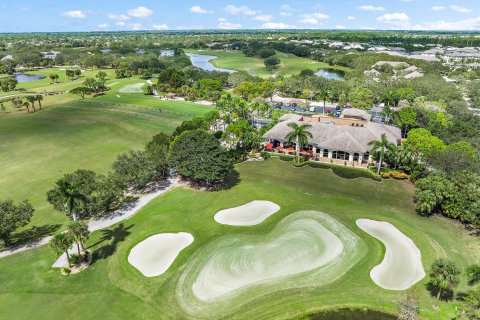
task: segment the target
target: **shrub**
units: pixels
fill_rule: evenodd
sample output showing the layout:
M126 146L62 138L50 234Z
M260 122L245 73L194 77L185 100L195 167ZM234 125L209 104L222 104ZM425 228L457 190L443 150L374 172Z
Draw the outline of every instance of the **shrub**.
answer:
M69 275L71 272L72 271L68 268L65 267L61 269L61 274L64 275Z
M266 152L267 151L262 151L260 154L263 159L269 159L271 157L270 153Z
M331 169L337 176L348 179L364 178L368 178L378 182L381 181L381 178L375 174L369 171L364 169L345 166L330 164L323 163L319 162L311 162L307 162L308 166L314 168Z
M394 178L392 179L401 180L408 179L409 177L409 175L403 172L402 172L395 170L389 170L387 171L381 172L381 177L385 179Z
M72 254L70 257L70 262L74 265L76 265L80 263L81 261L82 263L82 257L77 254Z
M293 157L294 158L293 156L285 155L280 155L279 158L280 160L285 161L292 161Z

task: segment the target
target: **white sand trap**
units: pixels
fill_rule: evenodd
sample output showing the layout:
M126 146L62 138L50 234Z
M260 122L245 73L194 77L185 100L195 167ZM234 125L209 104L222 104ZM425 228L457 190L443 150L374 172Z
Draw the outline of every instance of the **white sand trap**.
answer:
M176 234L170 233L156 234L146 239L135 246L130 252L128 258L128 262L142 273L145 277L153 277L163 274L170 266L181 251L193 242L194 238L190 233L181 232Z
M382 262L371 270L370 275L373 281L382 288L389 290L406 290L425 277L425 272L422 264L420 251L412 240L391 224L387 222L364 219L359 219L355 222L359 228L381 241L385 246L386 249L385 256Z
M280 206L270 201L256 200L243 205L236 207L223 210L217 212L214 218L217 222L227 225L240 226L248 226L260 224L262 222L270 216L279 210L280 210Z
M199 249L190 260L180 278L177 289L177 297L183 309L193 315L208 318L222 317L245 304L273 292L286 289L319 286L330 283L340 278L367 253L366 245L351 231L329 215L315 211L301 211L290 215L280 221L273 231L265 235L229 235L221 237Z
M142 87L146 84L144 83L137 83L135 84L127 85L120 89L119 92L126 93L143 93Z

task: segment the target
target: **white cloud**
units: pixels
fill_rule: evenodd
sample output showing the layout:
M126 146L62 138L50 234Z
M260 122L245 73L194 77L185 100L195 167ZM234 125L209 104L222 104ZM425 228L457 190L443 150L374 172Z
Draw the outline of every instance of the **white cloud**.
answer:
M254 17L254 19L259 21L268 22L272 20L272 16L270 15L258 15Z
M450 7L451 9L460 13L468 13L472 12L472 10L467 8L456 5L450 5Z
M228 19L223 18L219 18L218 21L219 22L217 26L220 29L237 29L241 28L241 24L233 23L232 23L226 20Z
M212 11L210 11L201 7L200 5L194 5L196 6L192 6L190 9L191 12L199 14L205 14L212 13Z
M106 23L102 23L97 26L97 27L101 29L107 29L109 26L110 25Z
M125 22L121 21L117 22L116 23L117 26L122 26L120 27L125 26Z
M128 20L131 18L127 15L123 14L109 14L107 15L109 19L123 21Z
M442 11L446 9L446 7L444 6L433 6L431 9L431 10L436 11Z
M153 26L152 26L154 30L167 30L168 28L169 27L165 24L153 24Z
M228 13L232 15L244 15L251 16L255 15L259 13L258 11L253 10L246 6L240 6L228 5L224 10Z
M143 26L139 23L132 23L128 24L128 27L132 30L140 30L142 27Z
M61 16L72 18L86 18L86 14L83 11L79 10L71 10L73 11L68 11L61 13Z
M316 13L302 15L302 19L298 21L305 24L310 24L315 25L320 24L322 20L326 20L330 18L330 16L326 14L324 14L320 12L314 12Z
M348 20L355 20L356 18L352 16L348 16L347 19Z
M282 11L281 13L280 11L280 16L285 17L289 17L293 14L290 12Z
M393 27L404 28L408 28L410 19L408 15L404 13L387 13L377 18L377 21L392 25Z
M290 24L272 22L263 23L261 27L264 29L290 29L297 28L293 25L288 25Z
M420 30L454 30L458 31L467 30L480 30L480 16L475 18L466 19L452 22L442 21L427 22L420 24L414 25L411 29Z
M384 11L385 9L385 8L381 6L367 5L363 5L358 7L359 10L368 11Z
M141 6L138 7L127 11L127 14L132 17L141 18L145 18L151 15L153 12L151 9Z
M336 25L336 29L346 29L346 27L342 25Z

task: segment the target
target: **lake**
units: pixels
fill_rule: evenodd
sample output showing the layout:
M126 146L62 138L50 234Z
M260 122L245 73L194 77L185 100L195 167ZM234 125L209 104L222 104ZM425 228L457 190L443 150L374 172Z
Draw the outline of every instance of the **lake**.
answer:
M215 67L210 61L210 60L218 58L216 56L204 55L198 54L186 53L187 56L189 56L194 66L202 69L208 71L215 71L233 73L237 70L233 70L220 68Z
M38 80L46 78L46 77L42 75L32 74L25 74L22 72L15 72L13 76L18 82L19 83L29 82L31 81Z
M318 76L325 78L329 80L337 80L342 81L344 80L345 72L339 70L329 69L319 69L315 74Z

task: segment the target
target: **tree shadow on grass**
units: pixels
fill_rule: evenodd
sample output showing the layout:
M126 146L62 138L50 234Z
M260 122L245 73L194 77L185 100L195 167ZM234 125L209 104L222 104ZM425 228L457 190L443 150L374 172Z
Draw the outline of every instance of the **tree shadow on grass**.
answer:
M61 226L60 224L50 224L48 225L38 226L34 226L28 229L16 233L11 237L10 242L9 248L12 248L24 245L28 243L34 243L38 241L47 236L54 234Z
M445 301L452 301L454 298L454 291L450 289L442 289L442 292L440 296L440 300ZM430 282L429 281L426 285L426 289L428 290L433 297L436 297L438 293L439 289L439 288Z
M239 184L241 181L240 175L236 170L232 170L228 176L225 179L223 183L220 187L219 190L227 190L232 188Z
M117 247L119 243L125 241L126 237L132 233L129 231L135 224L125 227L123 223L121 223L112 229L102 230L102 236L100 240L94 244L88 247L91 248L106 241L110 242L102 246L95 250L93 254L93 263L98 260L107 258L113 255L116 251Z

